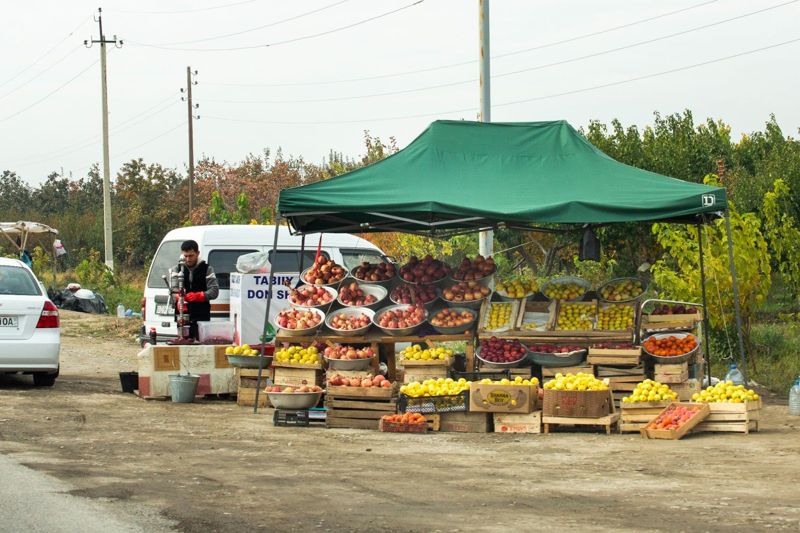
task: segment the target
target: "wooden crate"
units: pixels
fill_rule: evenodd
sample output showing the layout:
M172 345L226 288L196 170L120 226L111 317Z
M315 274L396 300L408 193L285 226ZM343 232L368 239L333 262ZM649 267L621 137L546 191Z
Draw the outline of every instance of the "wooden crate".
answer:
M589 319L592 320L593 326L596 322L598 307L598 300L594 300L573 302L565 302L560 300L557 302L555 318L553 322L553 329L563 333L578 334L584 331L592 331L593 327L587 330L563 330L558 327L558 318L563 314L565 306L578 306L582 308ZM620 332L602 332L608 334L617 334Z
M429 379L447 378L449 374L449 367L445 366L423 366L406 366L403 372L403 383L422 382Z
M599 418L583 418L561 417L553 417L543 416L542 421L545 434L549 433L553 426L559 427L562 426L596 426L603 427L607 434L611 434L612 430L618 422L620 417L619 413L613 413Z
M326 390L326 394L340 398L367 399L386 399L395 398L398 393L398 385L395 381L390 388L378 387L361 387L339 386L327 386Z
M235 377L238 383L237 394L237 405L247 407L253 407L255 402L256 390L258 383L258 369L253 369L235 368ZM261 382L262 390L259 395L259 408L271 407L267 394L262 391L266 385L266 381L269 376L269 369L263 369Z
M743 403L708 403L709 415L693 430L697 432L732 432L748 434L752 431L757 432L761 413L762 403L760 399Z
M596 348L590 346L587 358L587 363L591 365L624 366L639 366L641 359L641 347L637 347L633 349L618 349Z
M279 385L290 386L315 385L322 386L323 370L320 368L294 365L292 366L286 366L282 365L273 365L273 371L272 380L274 384Z
M543 381L548 381L558 373L565 375L569 373L574 374L572 375L579 373L594 374L594 367L590 365L579 365L581 366L565 367L542 367Z
M662 411L666 407L672 402L668 401L656 401L654 402L624 402L620 404L620 421L619 428L620 432L638 432Z
M557 305L555 301L535 301L525 300L520 306L515 327L521 336L538 334L544 331L549 331L554 328L556 309ZM530 319L537 316L541 316L541 321L542 327L536 328L526 327L526 325L535 324ZM547 319L543 319L546 313Z
M686 382L689 377L688 365L687 361L682 363L674 364L660 364L656 363L654 366L654 380L666 384L678 384Z
M681 401L691 401L693 393L699 393L702 388L701 380L689 378L686 382L678 384L670 384L671 389L678 394L678 399Z
M327 410L326 421L326 428L345 428L378 430L380 418L385 415L396 413L396 398L385 398L365 397L358 399L351 397L340 397L333 395L329 390L326 395L325 404Z
M486 433L491 431L493 418L491 413L452 412L440 413L440 432L473 433Z
M642 437L648 439L653 439L676 440L680 439L696 426L702 422L709 414L708 404L702 404L683 402L670 402L669 406L661 411L665 411L668 408L673 405L701 406L697 412L687 421L683 425L676 429L649 429L646 426L639 431Z
M495 413L493 416L494 432L499 433L525 433L538 434L542 432L542 411L538 410L528 414Z
M599 323L600 313L602 310L614 307L625 307L633 309L633 324L628 328L620 330L608 330L597 327L598 323L594 325L598 331L604 331L624 333L630 334L632 336L633 331L637 322L637 316L639 312L639 306L637 302L598 302L597 317Z
M533 371L532 367L528 366L529 367L513 368L509 369L510 379L512 380L518 376L524 379L529 379L533 376Z
M505 302L507 301L493 301L485 300L481 305L478 318L478 331L479 335L491 336L496 333L511 331L515 330L521 305L521 301ZM487 330L486 327L491 306L498 304L506 304L511 306L511 313L508 325L498 330Z

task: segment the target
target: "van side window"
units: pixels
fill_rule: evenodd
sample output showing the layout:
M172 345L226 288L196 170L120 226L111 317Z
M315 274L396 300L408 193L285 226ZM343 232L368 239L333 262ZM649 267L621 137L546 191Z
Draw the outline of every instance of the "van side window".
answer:
M348 271L349 271L358 266L363 262L377 263L386 262L385 257L377 251L371 250L347 249L341 249L340 252L342 256L344 264Z
M224 250L211 250L207 259L208 264L214 269L219 285L219 289L230 289L230 272L236 272L236 263L239 256L258 251L258 250L249 249L231 250L226 249Z
M269 258L273 272L282 273L298 273L310 267L316 256L316 250L304 250L304 258L302 262L302 269L300 268L301 264L300 258L301 256L299 251L277 250L274 258L271 250L269 250ZM326 252L322 251L322 255L328 258L329 256Z
M152 288L165 288L167 287L161 275L166 275L168 270L175 267L178 263L181 253L180 246L182 241L166 241L162 243L153 259L147 281L147 287Z

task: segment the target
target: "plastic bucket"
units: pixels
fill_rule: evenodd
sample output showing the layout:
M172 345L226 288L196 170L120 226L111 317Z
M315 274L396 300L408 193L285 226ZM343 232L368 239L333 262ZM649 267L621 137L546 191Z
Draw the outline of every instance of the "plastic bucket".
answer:
M169 383L172 402L179 403L192 403L194 400L200 376L188 374L184 375L169 375Z
M123 393L134 393L135 390L139 388L138 385L138 372L134 371L129 372L119 372L119 376L122 390Z

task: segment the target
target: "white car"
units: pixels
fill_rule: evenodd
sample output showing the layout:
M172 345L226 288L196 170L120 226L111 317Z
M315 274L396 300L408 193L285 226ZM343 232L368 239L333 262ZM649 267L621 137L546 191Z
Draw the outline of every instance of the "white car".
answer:
M60 333L59 313L57 308L48 298L32 271L22 261L0 257L0 373L19 373L32 374L35 386L52 386L59 373Z

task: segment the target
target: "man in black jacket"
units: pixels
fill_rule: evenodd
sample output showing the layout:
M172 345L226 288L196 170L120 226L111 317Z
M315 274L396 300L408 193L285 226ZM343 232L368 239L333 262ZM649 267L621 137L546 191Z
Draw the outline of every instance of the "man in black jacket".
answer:
M204 261L200 260L198 243L193 240L187 240L181 244L181 249L185 262L183 269L185 294L185 299L187 303L190 321L190 334L193 339L198 339L198 329L197 322L210 320L211 307L210 300L217 299L219 292L219 284L212 267Z

